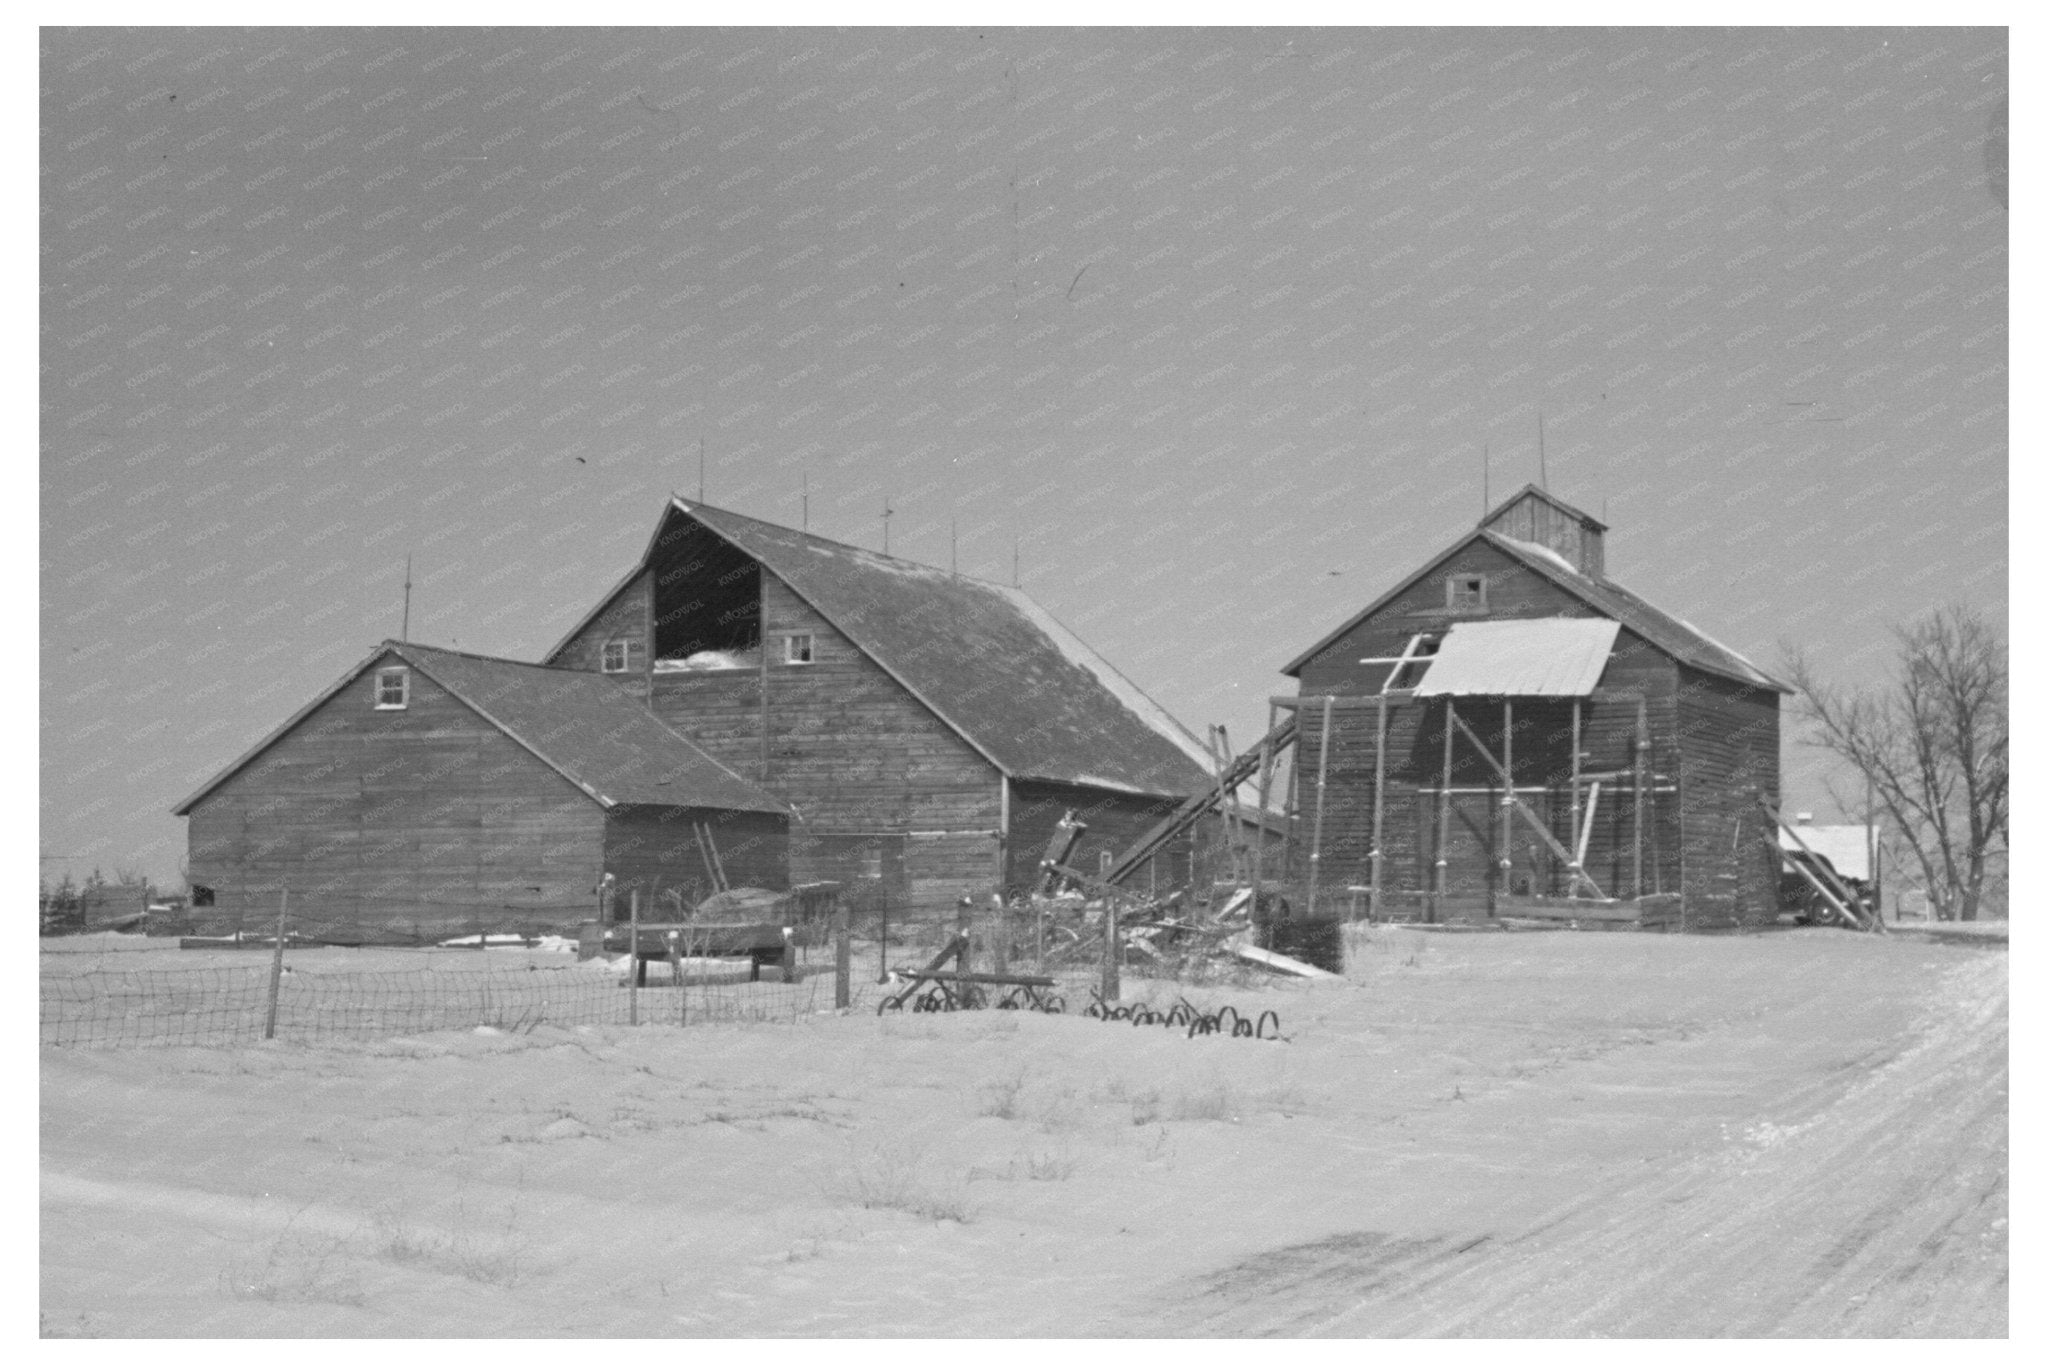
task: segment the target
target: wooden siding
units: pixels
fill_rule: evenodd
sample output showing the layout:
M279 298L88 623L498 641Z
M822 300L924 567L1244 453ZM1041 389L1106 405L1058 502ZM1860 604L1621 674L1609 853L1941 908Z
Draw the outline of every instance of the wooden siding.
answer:
M189 879L215 889L215 906L193 912L203 931L262 928L276 913L279 887L290 887L294 924L336 933L391 928L431 937L459 934L480 923L571 923L588 915L598 874L604 812L566 780L415 669L405 710L376 710L374 668L351 682L191 809L189 832Z
M1686 917L1689 928L1747 927L1770 923L1777 913L1777 870L1775 858L1759 831L1768 832L1769 821L1755 804L1759 794L1776 804L1779 793L1779 714L1777 693L1688 668L1683 668L1676 696L1682 768Z
M653 708L659 717L731 766L795 804L803 820L791 850L795 880L859 881L868 857L853 842L830 836L900 832L948 835L910 839L902 849L906 899L922 913L948 913L959 897L992 891L997 874L994 834L1001 820L998 770L774 575L763 574L765 668L653 675ZM780 637L804 631L814 639L812 663L784 664Z
M1510 504L1482 525L1486 528L1507 536L1553 549L1580 570L1604 575L1604 533L1531 492Z
M1584 603L1480 540L1358 624L1303 666L1301 697L1375 695L1392 668L1357 661L1399 656L1410 638L1462 620L1595 615ZM1438 851L1439 803L1433 789L1441 783L1444 701L1407 701L1389 708L1383 883L1388 890L1431 890ZM1565 891L1564 868L1520 818L1511 829L1507 885L1501 883L1498 779L1460 733L1453 746L1452 786L1493 789L1453 795L1445 853L1447 889L1458 894L1497 894L1523 885L1540 894ZM1324 888L1369 883L1375 724L1372 708L1334 711L1318 880ZM1523 797L1562 843L1570 843L1570 703L1523 698L1515 704L1515 784L1548 786L1552 791ZM1679 777L1675 705L1677 664L1626 628L1618 636L1599 687L1643 694L1651 740L1651 771L1672 780ZM1634 895L1633 801L1605 782L1588 849L1587 870L1607 895ZM1626 701L1583 702L1581 745L1585 772L1630 768L1633 762L1637 707ZM1314 817L1323 712L1310 700L1304 705L1297 757L1297 812L1287 876L1305 882ZM1678 795L1660 792L1646 800L1642 890L1678 889L1680 858ZM1503 717L1499 699L1458 699L1457 711L1499 759ZM1469 572L1486 576L1485 611L1448 611L1444 605L1443 577Z
M622 806L608 812L604 832L604 869L616 878L623 897L625 887L641 888L643 912L660 912L662 891L681 890L686 905L693 907L714 889L693 828L700 822L710 831L728 886L788 890L790 858L788 827L785 818L763 813L654 806Z
M623 681L629 678L636 695L645 695L648 671L653 655L650 633L653 574L645 571L632 579L596 617L544 661L552 666L595 672L602 670L602 648L605 641L616 638L636 640L640 647L634 656L637 667L632 675L621 675Z

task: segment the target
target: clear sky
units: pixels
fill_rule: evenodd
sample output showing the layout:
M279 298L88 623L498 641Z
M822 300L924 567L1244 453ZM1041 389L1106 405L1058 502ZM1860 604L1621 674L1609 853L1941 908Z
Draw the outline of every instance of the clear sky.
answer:
M43 31L41 68L40 833L43 854L175 875L185 832L167 809L399 629L405 556L412 553L414 639L535 659L633 563L671 489L718 505L795 525L845 541L897 554L964 571L1023 585L1197 732L1219 720L1249 744L1289 659L1477 521L1486 464L1495 498L1539 475L1538 412L1551 490L1607 520L1610 575L1766 666L1793 640L1842 680L1873 676L1888 652L1887 625L1950 599L2007 610L2006 36L2002 30L321 31ZM1826 812L1818 762L1788 738L1787 805Z

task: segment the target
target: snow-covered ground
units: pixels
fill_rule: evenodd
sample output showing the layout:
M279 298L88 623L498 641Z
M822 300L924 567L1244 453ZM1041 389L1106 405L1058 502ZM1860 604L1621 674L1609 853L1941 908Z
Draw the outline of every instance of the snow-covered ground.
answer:
M1188 989L1196 1003L1280 1012L1286 1041L1260 1042L1017 1012L820 1016L782 1024L464 1032L360 1042L123 1050L43 1049L41 1060L41 1320L45 1335L1245 1336L1256 1335L2002 1335L2007 1331L2006 953L1817 929L1735 938L1553 933L1452 935L1386 928L1358 936L1344 981ZM1171 1000L1175 989L1127 980L1125 996Z

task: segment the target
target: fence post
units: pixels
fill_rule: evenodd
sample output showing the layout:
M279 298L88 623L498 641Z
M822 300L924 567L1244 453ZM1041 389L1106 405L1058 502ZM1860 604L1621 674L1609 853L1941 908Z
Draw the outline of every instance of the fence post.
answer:
M628 977L629 999L629 1025L637 1026L638 1020L637 998L641 968L638 951L638 939L640 912L640 898L639 889L636 885L629 893L629 956Z
M1104 922L1105 933L1101 971L1102 986L1101 993L1105 1003L1115 1003L1120 999L1119 900L1113 896L1105 901Z
M994 919L991 940L992 970L998 974L1007 974L1009 970L1010 944L1010 919L1007 906L999 893L994 896L993 911Z
M834 926L835 938L835 979L834 1004L836 1009L846 1009L850 1007L851 952L850 929L850 909L843 901L835 906Z
M268 990L268 1003L264 1036L266 1040L274 1038L276 1023L283 958L287 916L288 888L280 887L280 903Z
M878 978L878 984L886 983L889 975L887 966L889 941L889 905L885 882L880 891L880 932L879 941L880 963Z

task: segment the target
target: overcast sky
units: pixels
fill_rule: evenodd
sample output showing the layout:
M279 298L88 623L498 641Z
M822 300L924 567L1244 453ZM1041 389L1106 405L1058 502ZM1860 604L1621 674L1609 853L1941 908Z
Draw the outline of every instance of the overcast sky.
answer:
M1494 498L1538 477L1541 412L1551 490L1609 521L1609 574L1768 667L1795 640L1843 680L1881 667L1888 624L1953 599L2007 609L2006 42L2003 30L1352 31L43 31L41 38L41 851L175 874L185 831L167 809L399 628L405 555L414 554L414 639L536 659L635 561L671 489L720 506L798 525L848 541L899 553L963 570L1024 586L1195 730L1221 720L1240 748L1258 735L1282 664L1476 522L1487 461ZM1788 806L1826 810L1816 761L1788 744Z

